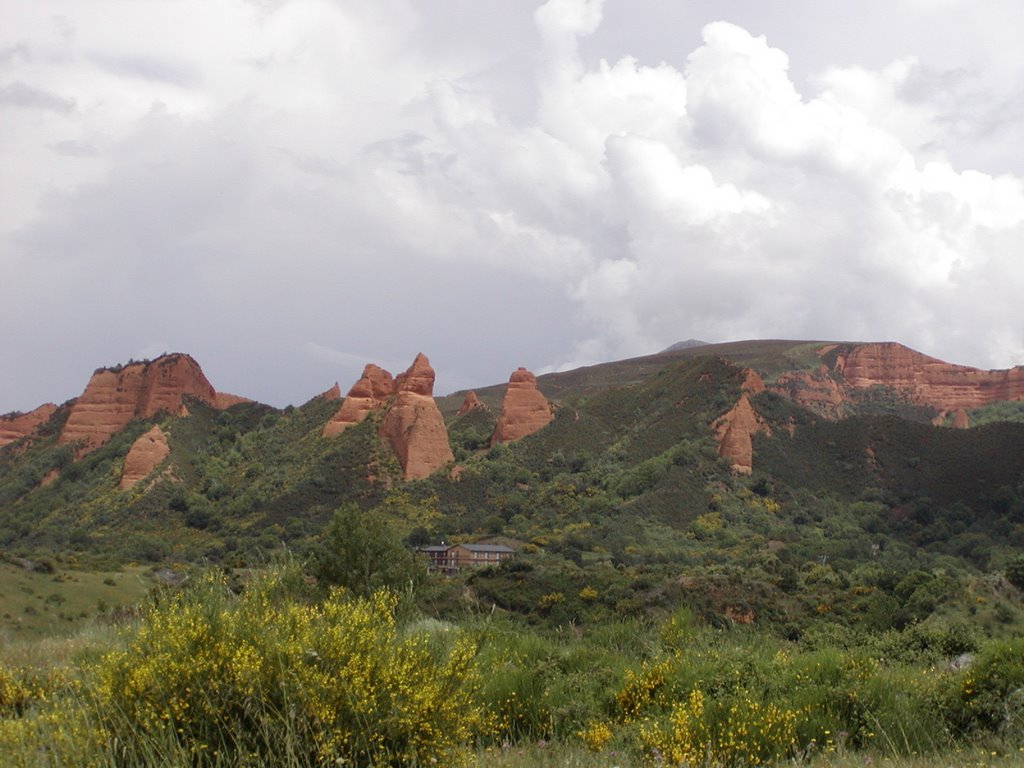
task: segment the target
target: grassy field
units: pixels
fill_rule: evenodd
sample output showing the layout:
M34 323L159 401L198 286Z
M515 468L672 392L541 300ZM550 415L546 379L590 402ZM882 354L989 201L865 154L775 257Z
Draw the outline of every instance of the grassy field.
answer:
M780 768L1015 768L1024 765L1024 748L1014 753L1002 754L988 750L957 751L927 756L893 756L868 752L809 755L784 761L778 764ZM528 745L503 748L487 748L476 753L472 764L474 768L640 768L651 763L643 763L636 757L618 752L594 753L584 749L554 745Z
M20 639L54 638L76 632L98 617L125 606L134 606L141 602L157 582L149 569L135 566L116 571L88 571L67 568L50 560L26 562L0 562L0 637L9 642Z
M920 768L967 766L1003 768L1024 762L1024 640L972 640L954 632L909 631L865 636L856 648L827 641L792 643L749 628L715 629L682 610L661 623L610 621L581 632L545 631L501 616L476 616L455 623L425 616L398 592L319 591L294 563L249 575L242 588L219 570L196 574L182 587L164 591L118 624L82 620L80 629L58 636L19 637L0 646L0 765L27 768L42 766L148 767L409 766L445 765L590 768L794 766ZM958 670L948 662L966 646L974 650L973 662Z

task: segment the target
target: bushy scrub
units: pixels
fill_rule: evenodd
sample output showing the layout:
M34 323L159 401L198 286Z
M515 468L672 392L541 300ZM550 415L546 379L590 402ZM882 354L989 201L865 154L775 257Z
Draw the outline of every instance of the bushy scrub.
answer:
M822 649L793 653L791 647L766 642L764 637L737 637L738 642L724 642L704 632L657 660L644 662L625 674L616 697L619 722L636 734L638 745L656 765L660 760L672 764L757 765L792 756L806 756L848 748L876 748L896 754L922 753L947 747L951 742L949 726L935 702L948 674L934 668L886 664L863 650ZM1005 672L1011 666L1003 659L996 666Z
M693 689L685 699L676 703L667 718L645 722L640 729L641 739L657 763L666 762L671 765L698 765L710 760L715 765L735 766L762 765L795 751L797 743L796 726L797 712L782 708L772 703L763 703L745 691L734 697L708 699L700 689Z
M960 735L971 735L980 731L993 731L1013 740L1024 741L1024 639L1018 638L1013 640L995 641L982 649L974 663L948 680L944 702L947 718Z
M419 765L434 761L450 766L466 757L465 747L485 722L476 703L480 684L474 665L475 646L457 632L448 637L443 626L403 633L395 619L396 597L383 591L366 598L353 598L335 591L323 603L313 605L281 597L279 573L255 582L236 598L217 576L151 610L124 649L108 655L100 664L95 706L112 748L125 763L141 763L154 742L171 737L197 766L250 757L272 764Z

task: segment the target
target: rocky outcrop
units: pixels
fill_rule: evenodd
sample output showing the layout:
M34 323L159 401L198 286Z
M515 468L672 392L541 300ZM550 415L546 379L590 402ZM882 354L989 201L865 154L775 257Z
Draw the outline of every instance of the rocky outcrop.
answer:
M841 418L844 414L843 405L846 397L836 381L827 374L827 368L814 374L803 372L789 372L781 374L769 389L788 398L797 404L830 418Z
M954 414L951 423L952 428L957 429L968 429L970 425L967 412L962 408L958 408Z
M395 382L389 372L373 364L367 364L364 369L361 377L352 387L339 408L325 425L322 432L323 436L330 437L338 435L348 427L362 422L371 411L383 409L395 392Z
M42 424L50 419L57 409L56 404L48 403L38 407L31 412L15 415L0 416L0 448L32 433Z
M782 372L769 388L801 405L829 418L841 418L850 412L851 406L870 398L873 390L888 390L903 401L912 405L929 407L939 414L932 423L946 424L946 415L952 413L959 426L963 420L956 418L956 413L998 402L1024 400L1024 367L1002 370L984 370L947 363L920 353L895 342L826 345L815 350L822 361L817 370Z
M319 399L327 401L337 401L342 399L339 385L336 381L333 386L324 392L317 396Z
M732 409L714 422L713 426L719 445L718 454L729 461L734 472L750 475L753 467L753 453L752 438L754 434L763 433L771 436L771 430L755 411L750 403L748 395L744 392Z
M79 457L101 446L134 418L150 418L161 412L175 414L181 411L184 396L193 397L213 407L220 407L217 394L194 359L184 354L169 354L150 362L131 363L125 366L97 370L91 378L84 392L75 402L59 439L60 444L77 444Z
M461 416L472 411L479 410L486 412L490 411L487 405L482 401L478 397L474 390L470 390L465 396L462 404L458 410L456 415Z
M999 401L1024 401L1024 366L1006 370L984 370L947 363L920 353L894 342L852 345L839 350L832 368L846 386L861 389L880 385L900 390L913 402L929 405L937 409L950 411L975 408Z
M744 376L744 380L741 386L741 390L753 394L758 394L765 391L765 384L759 373L752 369L748 368L743 371Z
M501 443L520 439L536 432L551 422L555 416L550 403L537 387L536 377L529 371L521 367L511 374L497 422L490 442L491 446Z
M228 393L215 392L214 405L218 410L224 410L238 404L245 404L254 402L251 399L241 396Z
M119 485L122 490L131 488L144 479L168 457L170 450L166 436L159 426L155 426L134 442L124 460L121 479Z
M448 434L442 415L433 398L434 371L426 357L421 352L406 372L397 377L395 383L396 394L383 419L379 430L380 436L388 442L402 466L405 479L416 479L426 477L455 459L448 440Z

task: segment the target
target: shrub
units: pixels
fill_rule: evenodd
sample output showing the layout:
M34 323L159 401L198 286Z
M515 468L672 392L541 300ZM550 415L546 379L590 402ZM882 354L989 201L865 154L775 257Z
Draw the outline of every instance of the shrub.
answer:
M950 678L945 694L947 717L955 729L968 734L979 731L995 731L1019 740L1024 733L1024 718L1020 717L1024 698L1024 639L1018 638L1012 640L994 641L980 651L974 664L959 674Z
M214 764L228 756L257 755L270 764L340 764L361 766L460 762L474 734L486 726L477 704L480 681L474 667L475 645L462 636L426 631L402 633L395 620L396 597L380 591L367 598L353 598L337 590L320 606L282 599L280 572L256 581L238 597L232 594L221 577L209 576L201 585L151 609L124 650L107 655L100 665L95 703L108 739L128 763L143 762L154 744L172 737L195 765Z
M709 759L716 765L733 766L760 765L795 751L797 738L796 724L797 712L760 701L746 692L732 699L708 700L700 689L693 689L685 699L676 703L667 719L659 722L647 722L640 727L641 740L657 761L663 761L671 765L700 765Z

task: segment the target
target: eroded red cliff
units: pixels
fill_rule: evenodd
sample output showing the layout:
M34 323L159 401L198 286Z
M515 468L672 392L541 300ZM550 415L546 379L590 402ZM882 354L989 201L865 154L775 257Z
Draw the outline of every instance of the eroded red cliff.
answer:
M462 404L455 415L460 416L475 410L489 411L488 405L481 401L474 390L470 390L465 396Z
M396 394L381 423L379 434L388 442L402 466L405 479L416 479L426 477L455 459L448 440L448 434L442 415L433 398L434 371L426 357L421 352L406 372L398 376L395 382Z
M134 442L125 458L119 488L124 489L131 488L145 478L166 459L170 452L166 435L159 426L155 426Z
M326 401L337 401L342 399L339 385L336 381L333 386L316 397Z
M338 435L348 427L362 422L371 411L383 409L395 392L395 382L390 373L374 364L367 364L364 369L361 377L352 387L339 408L325 425L322 433L326 438Z
M214 405L218 410L223 410L235 405L241 404L252 403L251 399L241 396L229 393L219 392L215 393Z
M744 392L732 409L714 422L713 426L719 445L718 454L729 461L734 472L750 475L753 467L753 448L752 441L753 435L760 433L771 435L771 430L755 411L749 400L748 394Z
M729 461L733 471L744 474L751 474L753 466L753 435L759 433L771 434L770 428L756 412L750 402L749 397L765 391L765 385L762 378L755 370L747 368L743 372L744 379L741 385L741 396L732 409L717 419L712 425L719 445L718 454Z
M980 407L994 402L1024 400L1024 366L1005 370L984 370L947 363L920 353L894 342L855 345L840 352L836 358L834 369L848 387L865 388L879 385L896 388L906 393L914 401L930 405L941 410L953 411Z
M169 354L150 362L131 363L126 366L99 370L94 373L82 395L75 402L59 439L60 444L77 444L79 457L103 445L133 418L150 418L161 412L176 414L181 411L183 397L190 396L202 401L213 407L218 407L217 394L194 359L184 354Z
M830 418L840 418L846 414L847 404L855 403L869 391L880 388L892 390L909 403L931 407L941 414L965 411L997 402L1024 400L1024 367L1001 370L985 370L948 363L928 356L894 342L822 346L816 352L823 362L816 371L788 372L781 374L770 388ZM963 426L963 418L957 418L956 426Z
M537 387L535 374L521 367L511 374L502 405L490 442L492 446L501 443L520 439L536 432L544 427L554 419L554 413L550 403Z
M57 406L51 403L47 403L38 407L30 412L13 416L0 416L0 448L32 433L42 424L49 420L57 410Z

